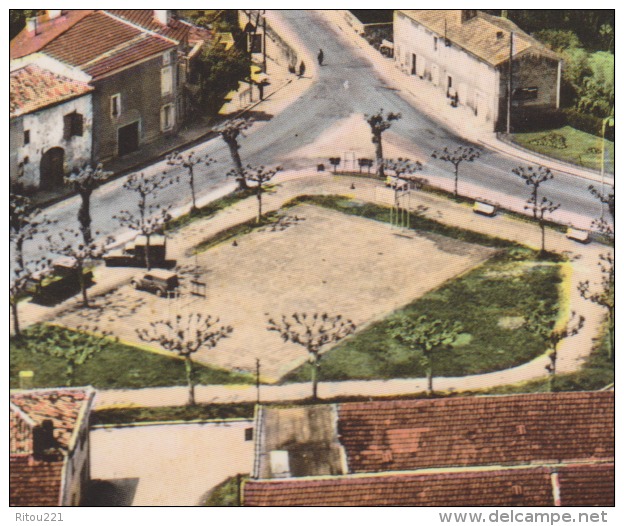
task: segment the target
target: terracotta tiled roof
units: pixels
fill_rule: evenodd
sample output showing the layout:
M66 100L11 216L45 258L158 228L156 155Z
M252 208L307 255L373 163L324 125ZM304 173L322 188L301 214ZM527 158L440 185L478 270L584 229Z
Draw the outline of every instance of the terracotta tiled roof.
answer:
M11 118L36 111L51 105L84 95L94 89L86 83L74 80L48 71L34 64L31 64L10 73L10 114Z
M558 473L562 506L615 506L614 490L615 486L615 473L614 464L598 464L596 465L572 465L559 468Z
M550 468L528 468L490 471L453 472L430 474L387 474L372 476L348 476L313 480L301 479L249 481L244 486L244 506L549 506L554 505Z
M144 9L144 10L115 9L107 10L107 12L120 17L148 30L155 32L164 36L180 42L187 40L194 26L182 20L171 18L168 25L163 25L155 18L153 10ZM210 36L210 32L204 29L206 38Z
M321 479L301 478L274 480L248 481L244 487L244 506L517 506L556 506L556 492L552 473L558 472L561 497L560 506L614 506L614 464L557 467L528 467L524 468L435 473L421 473L379 474L372 476L358 476L330 477Z
M38 461L29 456L11 455L10 460L10 479L9 489L11 506L60 506L61 479L64 461Z
M95 78L102 75L164 51L176 47L177 43L164 37L152 34L100 11L89 14L74 24L62 34L45 45L41 51L64 63L77 67Z
M42 424L44 420L52 420L54 428L54 436L61 448L67 450L79 416L85 404L89 402L94 393L90 388L82 389L55 389L11 392L10 402L32 421L36 425ZM32 437L25 436L24 429L18 429L21 419L11 407L10 415L11 453L23 453L27 451L32 453Z
M350 473L414 470L419 468L486 465L504 465L540 462L548 463L584 459L609 459L614 457L614 392L575 392L571 393L544 393L508 396L493 396L450 398L433 400L387 401L340 404L338 410L338 431L341 443L345 449Z
M38 29L37 34L29 33L25 27L10 43L10 58L13 59L32 54L40 50L50 42L66 31L76 23L86 16L92 13L95 10L69 10L60 17L50 20L48 16L44 15L37 17L38 23Z
M450 41L491 65L496 66L507 61L509 57L510 39L510 33L514 31L514 55L529 50L558 61L558 56L539 42L527 34L511 21L484 13L479 11L477 16L461 23L461 10L400 10L407 16L442 37L447 37Z

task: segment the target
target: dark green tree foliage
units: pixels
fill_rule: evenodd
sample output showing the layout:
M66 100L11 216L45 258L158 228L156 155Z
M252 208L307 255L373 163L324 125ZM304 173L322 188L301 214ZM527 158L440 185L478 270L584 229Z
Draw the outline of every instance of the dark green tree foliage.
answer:
M231 91L238 89L238 82L247 79L250 74L251 61L249 55L234 47L226 51L221 44L217 42L202 53L199 66L200 78L200 102L207 115L215 115L222 105L225 95Z
M13 9L9 9L9 37L11 40L25 27L26 19L36 16L39 10L27 9L29 10Z

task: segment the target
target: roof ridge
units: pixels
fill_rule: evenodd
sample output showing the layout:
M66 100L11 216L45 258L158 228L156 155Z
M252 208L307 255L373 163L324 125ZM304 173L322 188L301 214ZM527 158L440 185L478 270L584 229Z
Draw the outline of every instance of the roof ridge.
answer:
M149 34L150 35L168 41L178 46L179 42L169 37L167 37L154 31L132 22L118 15L113 14L106 10L100 10L106 15L129 26Z

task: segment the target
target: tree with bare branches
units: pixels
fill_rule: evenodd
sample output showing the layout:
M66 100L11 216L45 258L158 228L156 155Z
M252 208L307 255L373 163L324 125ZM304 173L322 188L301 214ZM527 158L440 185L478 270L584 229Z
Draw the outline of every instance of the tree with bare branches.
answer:
M614 221L615 211L615 198L614 187L609 191L600 190L593 185L589 185L588 189L593 196L600 201L603 205L607 205L610 214L613 222Z
M357 326L350 320L345 319L340 315L331 316L325 313L321 314L294 313L290 316L283 315L281 320L276 321L270 317L266 330L278 332L285 342L292 342L303 347L307 350L312 368L312 400L318 399L318 370L320 363L322 347L330 343L336 343L353 333Z
M73 191L77 192L81 198L81 205L78 214L78 218L85 245L89 245L93 240L91 229L91 224L92 220L90 210L90 200L93 192L111 176L112 172L104 170L102 164L98 164L94 169L91 165L86 165L81 168L75 170L67 176L64 177L65 184L69 185Z
M566 324L557 328L557 319L556 312L552 308L548 308L544 302L540 302L531 312L527 320L527 329L541 338L548 346L548 354L549 362L545 367L548 373L548 379L549 391L554 391L554 382L556 373L557 355L559 345L564 339L578 334L584 325L585 319L583 316L576 317L576 313L572 312Z
M426 369L427 385L427 395L433 395L433 359L435 352L451 346L456 340L463 328L459 322L454 322L429 319L425 314L415 319L404 315L391 323L390 330L392 337L414 354Z
M16 266L23 269L25 265L23 253L24 242L32 240L38 235L45 234L49 226L56 223L42 214L40 210L33 206L29 198L18 194L10 193L10 219L9 228L10 240L14 246L14 254Z
M171 218L170 211L171 207L148 203L148 199L154 199L158 191L176 182L164 174L157 174L148 178L143 172L130 174L124 183L123 188L138 193L138 213L124 210L113 216L122 225L140 233L146 237L145 262L147 270L151 270L150 251L150 240L151 236L162 231L165 225Z
M157 343L165 350L176 353L185 362L186 378L189 391L188 404L195 405L195 384L192 355L201 349L213 349L221 339L228 337L234 331L231 326L217 326L220 320L211 316L197 313L191 313L185 316L178 315L172 320L159 320L150 323L149 329L136 329L137 335L143 341L149 343Z
M533 197L530 197L524 208L526 210L531 210L537 218L541 231L541 253L545 253L545 214L551 214L560 208L561 204L554 204L551 200L544 196L541 199L538 203L533 202Z
M265 190L265 185L270 182L273 178L281 169L281 167L267 168L263 166L254 167L249 164L240 171L234 170L234 169L227 173L227 176L238 178L243 178L247 189L251 183L256 196L258 204L258 212L256 222L260 224L262 213L262 195Z
M383 109L380 109L380 111L372 115L365 115L365 118L370 127L372 135L372 142L375 146L377 165L377 176L384 178L384 161L382 142L382 134L391 127L392 122L401 119L401 114L397 113L389 112L385 115Z
M197 155L192 151L184 154L179 152L175 152L167 156L167 164L171 166L179 166L186 169L189 177L188 179L192 198L191 213L197 212L195 185L195 175L194 171L197 166L202 164L206 166L216 163L216 160L206 155Z
M542 184L554 178L554 176L548 167L540 166L535 167L530 165L526 167L519 166L513 169L512 172L524 180L526 185L531 187L531 199L528 201L537 205L540 202L538 194L539 188ZM536 207L532 209L534 218L538 220L538 213L539 209Z
M588 279L578 284L578 290L581 296L585 299L606 309L608 314L609 348L609 358L614 358L615 342L615 262L613 253L599 254L600 260L598 264L601 272L601 281L599 285L592 287Z
M96 325L80 325L74 330L69 329L61 333L54 328L44 325L38 325L29 330L28 349L35 353L62 359L65 363L65 386L73 386L77 367L82 366L108 347L112 343L116 342L118 338L113 338L111 332L100 330Z
M20 338L21 334L18 312L18 304L21 298L27 294L29 286L34 278L44 273L49 267L50 261L44 258L36 262L31 262L24 266L18 267L12 271L10 279L9 290L9 298L10 306L13 322L14 335Z
M247 189L246 181L243 175L243 166L239 151L240 150L239 137L244 136L244 132L252 126L255 121L251 118L237 118L226 122L214 130L223 138L228 147L236 170L240 174L237 180L239 186L238 189L243 190Z
M480 157L481 152L477 148L471 147L460 146L452 151L445 147L440 151L437 150L432 153L432 158L437 159L451 163L454 167L454 193L456 197L458 194L458 187L459 167L462 162L471 162Z
M84 307L89 307L89 300L87 290L87 283L84 272L87 265L94 260L100 259L106 251L106 245L114 241L112 238L108 238L86 244L80 238L82 233L72 229L68 229L53 236L49 235L46 238L49 244L49 248L50 252L65 256L71 263L71 267L75 272L79 281Z

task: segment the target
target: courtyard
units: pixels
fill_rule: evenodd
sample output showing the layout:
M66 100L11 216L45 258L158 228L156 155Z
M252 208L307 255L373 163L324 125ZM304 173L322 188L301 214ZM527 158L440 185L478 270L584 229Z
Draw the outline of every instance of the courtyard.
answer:
M253 372L260 359L262 380L274 383L307 360L306 352L299 346L283 342L276 334L266 330L268 318L300 312L340 314L354 322L359 330L486 260L494 253L494 249L472 244L435 234L400 231L388 224L311 205L305 204L282 211L288 218L276 227L264 226L178 262L183 280L182 293L179 298L160 298L124 285L111 298L117 311L123 311L124 306L132 305L133 316L114 316L115 310L110 308L96 321L101 329L112 331L122 341L146 348L136 335L136 329L148 327L150 322L193 311L220 317L220 324L233 326L235 331L212 351L201 350L194 356L198 362L241 372ZM65 314L56 323L70 327L80 326L91 313L79 310ZM193 278L206 284L205 297L191 295L190 282Z

